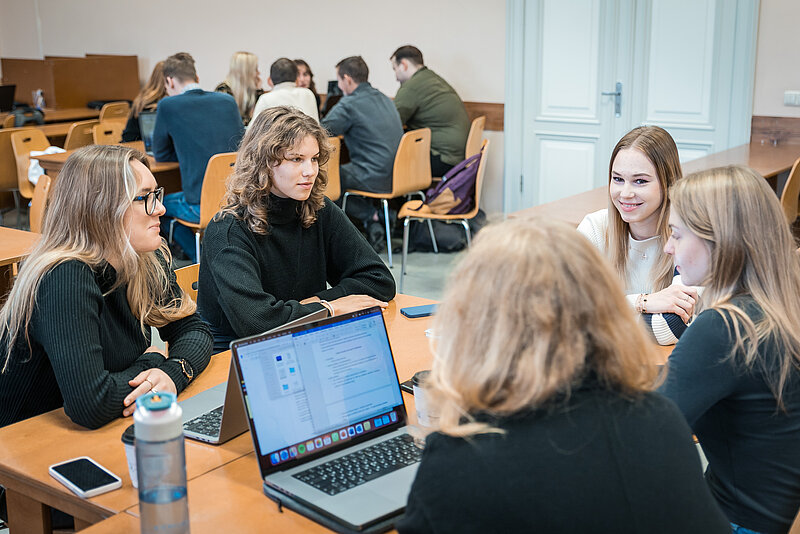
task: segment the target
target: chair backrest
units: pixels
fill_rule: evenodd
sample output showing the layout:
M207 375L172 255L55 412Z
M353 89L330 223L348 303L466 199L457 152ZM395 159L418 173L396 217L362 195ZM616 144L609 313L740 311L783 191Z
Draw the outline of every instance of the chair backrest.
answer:
M93 135L92 131L94 126L99 124L100 120L92 119L73 123L68 131L64 146L64 150L71 150L93 144Z
M130 113L130 104L124 100L120 102L113 102L105 104L101 109L99 119L101 122L106 121L116 121L125 123Z
M14 127L15 123L15 116L13 113L9 113L5 118L2 125L3 128L10 128Z
M37 233L41 233L41 226L48 199L51 182L51 178L47 175L43 175L38 178L31 203L29 213L29 222L31 231Z
M214 216L219 210L226 191L226 181L228 177L233 171L233 167L236 160L236 152L218 154L210 158L205 173L201 191L200 216L199 224L201 228L205 228Z
M29 127L22 127L20 128L6 128L0 129L0 192L13 191L20 191L18 176L18 170L17 163L13 147L11 143L11 135L17 132L33 130ZM30 198L33 193L32 184L28 183L25 191L29 194L24 198Z
M786 218L790 225L798 218L798 203L800 195L800 157L795 162L790 172L781 195L780 201Z
M481 143L485 126L486 118L485 116L479 116L472 121L465 148L465 159L466 159L479 152L482 148L482 143Z
M105 121L93 126L92 131L93 139L93 143L99 145L112 145L120 143L125 124L119 121Z
M337 137L329 137L328 140L332 148L329 159L326 166L327 171L328 183L324 194L331 200L336 201L341 195L341 184L339 166L340 168L341 140Z
M480 150L482 154L479 164L475 188L475 197L473 209L469 212L463 215L463 218L470 219L476 215L480 207L480 203L481 193L483 185L488 157L488 151L490 143L488 139L482 141Z
M397 197L414 192L427 189L431 184L432 179L430 161L431 130L426 128L406 132L402 137L395 157L393 171L392 197Z
M190 296L195 302L197 299L197 289L195 288L199 277L199 264L195 263L185 267L181 268L175 270L176 277L178 285L182 288L184 292Z
M30 162L30 152L35 150L40 151L47 149L50 145L49 141L46 136L41 130L33 128L28 130L13 132L10 137L12 149L16 163L18 188L22 196L29 199L33 197L34 191L34 187L28 178L28 173Z

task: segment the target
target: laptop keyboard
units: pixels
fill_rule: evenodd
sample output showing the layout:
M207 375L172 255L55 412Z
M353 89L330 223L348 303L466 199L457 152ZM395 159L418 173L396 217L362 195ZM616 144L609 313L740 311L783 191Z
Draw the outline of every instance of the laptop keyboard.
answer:
M199 434L210 436L218 436L221 428L223 408L225 406L219 406L218 408L200 415L184 423L183 427L185 431L190 431Z
M295 474L292 476L327 494L332 496L392 472L420 461L422 450L414 444L413 438L409 434L404 434L357 451Z

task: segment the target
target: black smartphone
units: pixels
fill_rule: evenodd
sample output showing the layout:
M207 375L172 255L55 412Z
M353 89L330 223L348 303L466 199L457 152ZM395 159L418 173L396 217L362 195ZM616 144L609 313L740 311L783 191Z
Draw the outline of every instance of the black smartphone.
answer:
M121 487L121 479L116 475L105 468L92 459L84 456L49 466L49 474L63 484L77 495L83 498L89 498Z
M437 304L431 304L429 305L425 305L409 307L403 308L400 310L401 314L409 318L418 318L430 316L436 312Z

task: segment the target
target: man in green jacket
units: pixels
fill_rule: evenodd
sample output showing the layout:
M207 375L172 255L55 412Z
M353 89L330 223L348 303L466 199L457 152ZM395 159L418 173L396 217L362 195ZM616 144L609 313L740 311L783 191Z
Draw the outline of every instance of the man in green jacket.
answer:
M396 94L394 102L403 123L410 130L425 128L431 128L431 168L434 176L441 176L458 163L464 159L466 143L470 126L470 122L463 103L453 88L443 79L424 65L422 53L417 47L406 45L397 49L390 58L397 79L401 85Z

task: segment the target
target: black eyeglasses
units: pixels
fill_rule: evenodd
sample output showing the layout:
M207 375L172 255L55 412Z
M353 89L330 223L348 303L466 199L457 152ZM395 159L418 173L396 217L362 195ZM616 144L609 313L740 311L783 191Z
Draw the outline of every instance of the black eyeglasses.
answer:
M158 187L158 188L143 195L137 196L132 199L134 201L144 201L145 211L147 215L152 215L156 208L157 202L163 205L164 193L164 187Z

